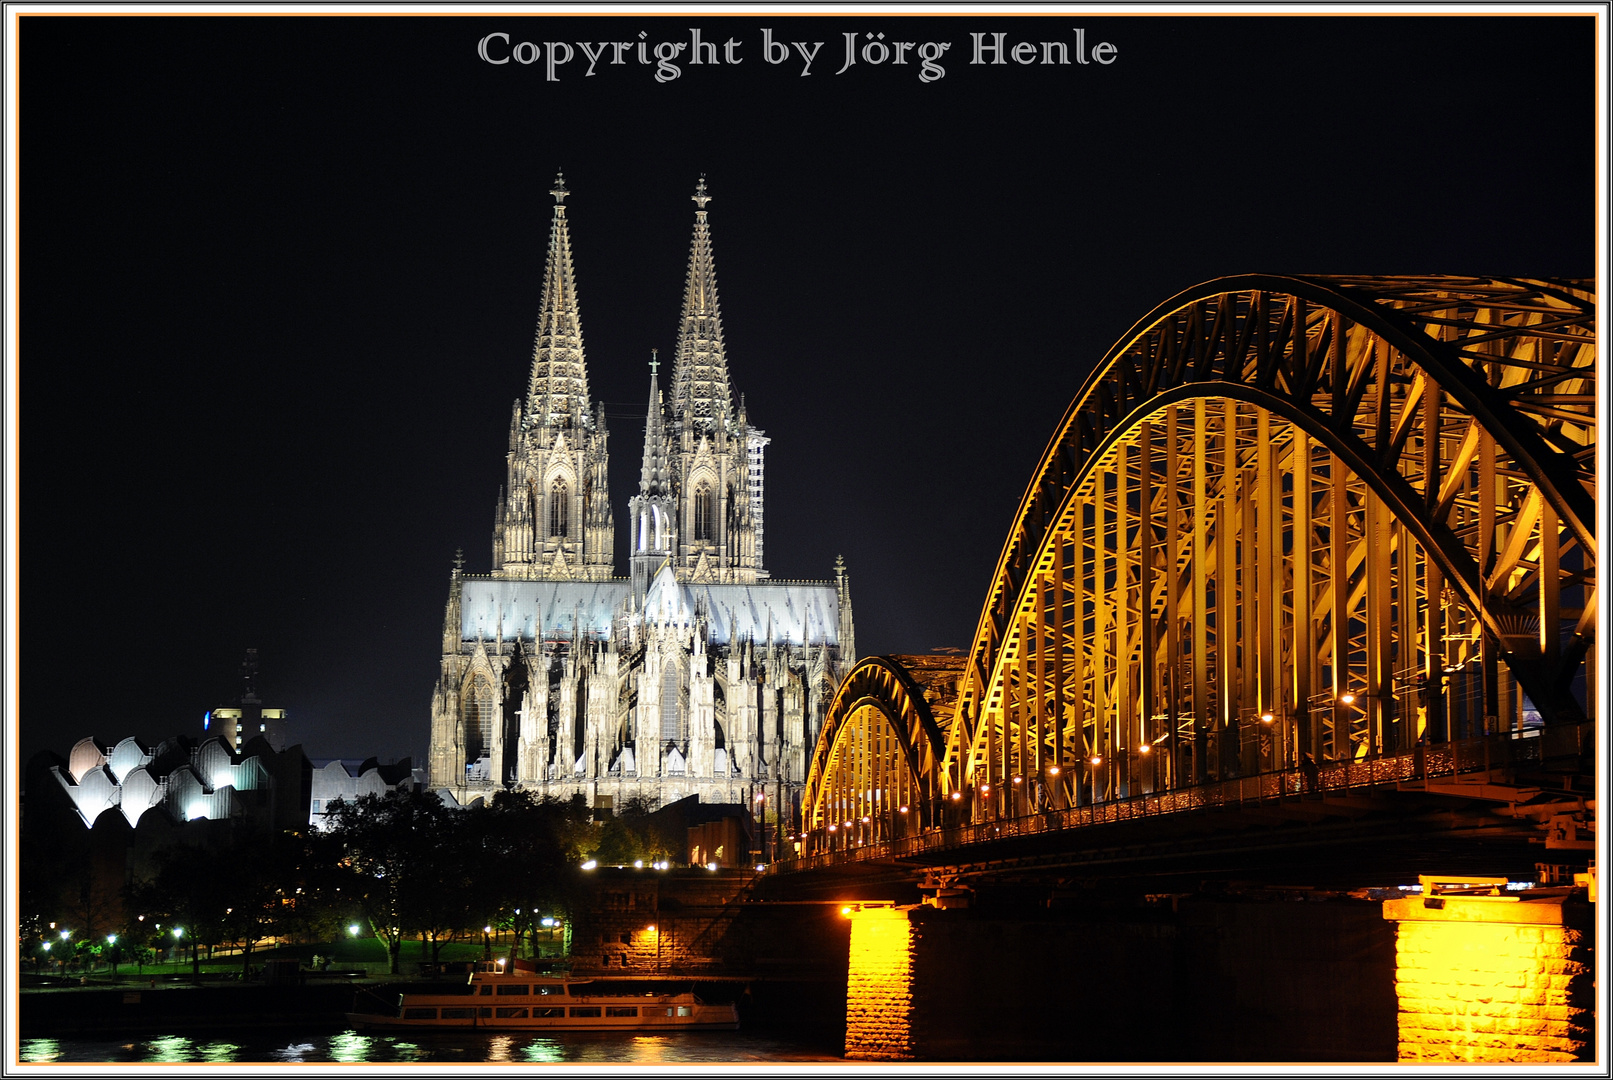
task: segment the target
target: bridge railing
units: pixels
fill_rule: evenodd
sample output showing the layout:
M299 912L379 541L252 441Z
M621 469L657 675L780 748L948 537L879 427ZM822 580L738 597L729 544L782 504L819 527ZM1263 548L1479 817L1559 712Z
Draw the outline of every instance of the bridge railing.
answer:
M1420 745L1410 753L1287 768L1162 792L1151 792L1079 806L1042 810L931 829L911 835L860 842L850 830L839 836L837 846L778 861L768 866L769 873L803 871L855 862L893 860L1017 837L1110 824L1191 811L1295 799L1437 779L1488 778L1495 772L1542 766L1549 761L1583 757L1594 736L1594 723L1532 728L1455 742Z

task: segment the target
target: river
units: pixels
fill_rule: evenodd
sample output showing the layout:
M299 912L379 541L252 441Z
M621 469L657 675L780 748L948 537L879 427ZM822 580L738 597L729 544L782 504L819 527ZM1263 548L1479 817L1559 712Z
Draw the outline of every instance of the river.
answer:
M368 1035L350 1029L337 1032L293 1028L189 1035L172 1033L144 1038L95 1039L83 1037L22 1039L20 1049L21 1063L299 1063L430 1062L472 1064L488 1062L574 1063L778 1063L843 1061L830 1047L773 1035L744 1032L679 1032L648 1034L605 1032Z

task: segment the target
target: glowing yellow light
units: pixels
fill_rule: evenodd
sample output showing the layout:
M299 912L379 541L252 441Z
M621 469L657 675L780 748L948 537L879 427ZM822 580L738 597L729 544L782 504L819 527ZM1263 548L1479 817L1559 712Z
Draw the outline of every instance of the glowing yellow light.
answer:
M953 801L960 800L962 796L961 792L954 792L951 796Z
M867 823L871 821L871 817L866 815L861 819L863 823Z
M1103 759L1101 755L1094 754L1089 760L1092 765L1097 766L1102 764Z
M907 813L909 810L909 806L904 805L900 807L898 813Z
M1016 784L1020 784L1022 781L1022 777L1018 776L1014 776L1012 779L1012 783Z
M852 914L853 909L848 906L841 908L841 915L848 917Z
M654 923L646 927L646 932L653 933L657 932L657 927Z
M1269 724L1273 722L1274 718L1273 714L1269 713L1263 713L1260 720L1264 723Z
M888 906L864 907L846 913L851 922L848 959L846 1054L849 1058L896 1059L911 1057L913 931L906 911Z
M1061 771L1058 766L1054 765L1049 767L1048 771L1050 775L1058 775Z
M990 784L984 784L981 789L983 793L988 793L990 790Z
M1151 752L1151 745L1147 743L1143 743L1138 750L1139 754L1145 755Z
M1354 695L1346 693L1347 694L1342 695L1339 700L1346 705L1352 705L1356 700Z

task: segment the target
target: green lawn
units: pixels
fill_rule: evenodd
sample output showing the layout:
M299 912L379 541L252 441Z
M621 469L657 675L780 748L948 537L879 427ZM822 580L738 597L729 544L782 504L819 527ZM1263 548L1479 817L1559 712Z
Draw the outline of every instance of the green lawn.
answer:
M364 971L372 975L388 974L388 964L384 946L371 936L347 938L333 942L254 948L250 963L260 969L266 960L296 958L305 969L314 967L314 957L329 958L331 971ZM134 981L171 975L188 976L192 974L192 963L187 952L183 959L140 965L121 961L116 972L120 980ZM240 954L218 955L209 960L205 947L201 952L200 971L204 974L235 975L241 971L245 960ZM479 938L474 941L450 942L439 947L438 958L441 962L476 960L483 956L483 947ZM400 955L399 973L405 975L415 974L421 961L430 959L430 953L416 940L404 942ZM94 971L72 973L74 977L84 973L93 981L106 981L111 974L104 964ZM494 944L494 955L506 954L510 943L506 940ZM33 973L32 965L24 965L24 972ZM40 974L50 973L41 966Z

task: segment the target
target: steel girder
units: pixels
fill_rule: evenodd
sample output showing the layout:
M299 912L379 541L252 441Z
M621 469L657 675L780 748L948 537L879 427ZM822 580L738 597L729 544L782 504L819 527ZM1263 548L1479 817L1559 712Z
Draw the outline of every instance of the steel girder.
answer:
M1306 757L1376 755L1412 741L1451 735L1447 684L1469 664L1478 669L1483 728L1519 726L1525 694L1547 723L1579 721L1592 692L1587 656L1595 617L1595 313L1591 293L1579 284L1472 278L1339 278L1250 276L1209 281L1166 302L1134 326L1088 378L1050 442L1017 514L978 625L939 779L945 792L968 792L987 814L1024 809L1003 796L1036 786L1043 805L1182 784ZM1243 739L1249 718L1272 725L1250 748L1225 753L1227 732ZM1012 778L1023 786L980 800L980 788ZM1499 669L1502 662L1521 692L1513 695Z
M930 824L930 809L940 794L940 761L946 742L921 688L900 663L890 657L875 656L861 659L843 680L829 708L814 751L802 802L803 830L825 843L829 828L880 814L882 827L894 831L893 813L910 814L915 827Z

